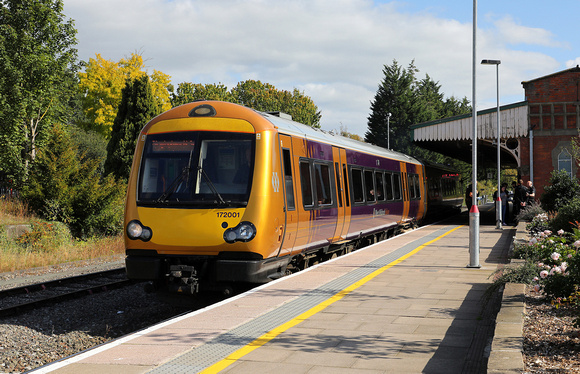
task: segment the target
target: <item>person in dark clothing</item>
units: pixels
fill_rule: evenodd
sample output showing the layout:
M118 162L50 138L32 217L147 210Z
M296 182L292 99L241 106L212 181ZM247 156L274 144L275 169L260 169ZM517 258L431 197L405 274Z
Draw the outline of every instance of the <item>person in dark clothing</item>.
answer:
M528 196L527 195L527 189L523 184L523 180L520 179L519 182L514 191L514 218L517 222L517 216L523 208L524 209L525 209Z

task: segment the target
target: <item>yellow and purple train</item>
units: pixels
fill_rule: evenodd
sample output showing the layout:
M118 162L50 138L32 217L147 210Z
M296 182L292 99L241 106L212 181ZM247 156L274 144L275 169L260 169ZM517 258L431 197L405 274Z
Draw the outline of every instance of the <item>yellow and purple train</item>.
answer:
M129 279L148 280L158 290L190 294L198 292L200 287L228 292L238 283L264 283L321 261L393 235L404 226L414 225L430 211L445 207L459 208L463 202L459 176L445 169L426 164L406 155L328 133L294 122L283 114L263 113L236 104L214 101L199 101L173 108L150 121L140 132L128 186L125 213L126 268Z

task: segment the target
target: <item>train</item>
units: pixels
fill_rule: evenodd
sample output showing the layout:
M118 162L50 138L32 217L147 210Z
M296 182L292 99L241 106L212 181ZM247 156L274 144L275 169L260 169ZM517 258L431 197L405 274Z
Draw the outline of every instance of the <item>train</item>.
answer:
M230 294L237 285L262 284L328 259L395 235L402 229L415 226L430 212L461 207L463 197L460 177L450 169L416 159L407 155L323 131L295 122L287 114L276 112L260 112L238 104L216 101L198 101L176 107L157 116L144 126L138 137L128 185L125 207L124 232L126 272L129 279L147 282L150 291L194 295L205 289Z

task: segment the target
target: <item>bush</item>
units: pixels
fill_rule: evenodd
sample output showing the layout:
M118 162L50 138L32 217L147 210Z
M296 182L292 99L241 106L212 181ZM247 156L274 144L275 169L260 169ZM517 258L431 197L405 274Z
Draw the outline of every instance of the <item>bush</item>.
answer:
M550 226L553 231L557 231L561 229L567 232L571 232L573 227L573 223L580 218L580 196L576 196L567 203L568 204L562 206L558 211L556 215L550 222Z
M576 177L570 177L567 172L560 170L553 170L549 183L541 197L541 206L546 211L557 211L562 207L569 204L575 197L580 196L580 186Z
M38 251L43 251L47 252L56 250L62 245L67 244L71 239L71 235L67 226L60 222L50 222L35 220L31 221L31 230L26 232L15 239L15 242L27 250Z
M546 211L539 204L535 203L532 203L528 205L517 215L516 220L520 222L524 221L529 222L539 215L544 214L546 214ZM540 230L544 232L544 229Z
M41 217L51 221L59 221L68 225L75 236L80 237L87 237L95 235L108 235L120 233L122 229L123 213L123 202L125 190L124 184L116 182L111 175L103 179L98 171L101 160L95 159L89 159L81 160L77 148L68 132L61 126L55 126L46 146L40 150L32 167L32 171L28 181L22 192L22 199L28 203L31 210Z

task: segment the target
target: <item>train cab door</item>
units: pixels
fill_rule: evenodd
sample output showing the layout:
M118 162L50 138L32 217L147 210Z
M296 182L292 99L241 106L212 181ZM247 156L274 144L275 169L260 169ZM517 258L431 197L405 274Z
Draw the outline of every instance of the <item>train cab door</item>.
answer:
M333 147L333 154L335 178L336 185L337 199L336 205L337 207L337 224L333 240L334 242L346 239L350 223L350 203L347 188L348 184L346 172L347 168L346 155L346 151L341 148Z
M285 210L285 223L284 236L279 254L280 257L286 255L291 252L295 242L298 228L298 214L296 208L296 204L295 171L293 163L292 140L290 136L280 134L280 147L281 169L283 172L283 184L285 200L284 208Z

